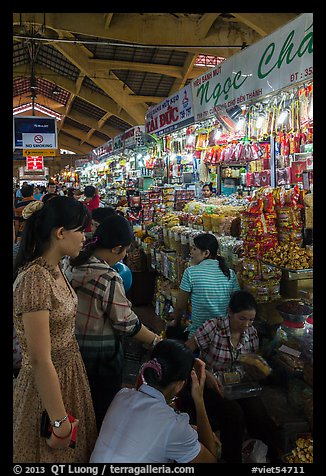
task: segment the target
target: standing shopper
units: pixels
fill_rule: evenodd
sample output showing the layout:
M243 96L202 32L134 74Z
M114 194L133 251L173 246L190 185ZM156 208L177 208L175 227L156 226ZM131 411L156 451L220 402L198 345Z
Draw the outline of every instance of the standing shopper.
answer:
M217 440L211 429L207 416L203 399L203 390L205 382L205 364L198 359L194 359L191 351L182 343L167 339L158 343L152 351L150 360L141 367L140 376L140 385L135 389L124 388L116 395L107 412L90 461L93 463L217 463ZM192 382L192 396L198 420L197 431L189 425L189 416L184 413L177 412L169 405L189 378Z
M218 255L218 242L215 236L209 233L203 233L194 237L194 244L191 249L191 263L194 264L185 270L181 282L174 311L171 317L175 319L168 326L179 327L182 316L188 305L189 297L191 300L192 309L191 316L191 324L184 334L184 341L187 337L191 337L200 326L208 319L226 315L231 294L235 291L240 289L238 281L235 272L227 267L224 258ZM167 337L173 334L173 329L167 327Z
M87 463L97 435L94 411L86 372L75 336L75 320L77 305L77 297L63 274L59 263L63 255L78 256L84 240L84 229L90 218L90 214L84 205L70 198L57 196L45 203L37 201L28 205L24 210L25 226L14 268L13 311L14 324L22 353L22 364L14 389L13 414L13 462L18 463ZM48 439L40 435L41 418L44 411L49 415L51 433ZM79 425L74 449L68 447L74 430Z
M96 193L96 189L93 185L89 185L84 188L84 196L85 198L83 203L85 204L91 213L95 209L99 208L100 202L100 198L98 194ZM90 222L86 228L85 231L87 239L88 238L92 237L91 219Z
M136 314L132 310L130 301L126 297L122 278L113 266L124 258L133 239L133 234L130 224L125 218L115 214L108 217L98 226L91 240L77 258L71 260L71 267L65 270L66 275L78 296L78 306L76 320L76 334L87 372L91 388L97 423L99 429L107 409L115 394L121 389L124 358L122 336L131 336L145 344L154 346L161 338L143 325Z
M22 198L16 205L14 209L14 218L15 232L16 242L19 242L21 238L25 223L25 221L22 214L25 207L30 203L36 200L33 195L33 191L34 189L33 185L24 185L21 190Z

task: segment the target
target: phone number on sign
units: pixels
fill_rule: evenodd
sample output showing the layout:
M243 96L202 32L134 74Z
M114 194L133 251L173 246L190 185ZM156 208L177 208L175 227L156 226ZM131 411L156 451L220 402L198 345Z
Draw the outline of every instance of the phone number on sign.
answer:
M290 75L290 81L293 82L299 81L304 79L313 75L313 67L308 67L310 68L305 68L303 72L299 73L299 72L294 73Z

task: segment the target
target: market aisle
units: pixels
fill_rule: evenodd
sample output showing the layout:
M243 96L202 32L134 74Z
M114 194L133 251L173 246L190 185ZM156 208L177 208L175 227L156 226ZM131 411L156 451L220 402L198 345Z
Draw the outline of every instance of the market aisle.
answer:
M135 339L131 338L125 338L124 342L125 346L125 363L123 379L123 386L133 386L142 362L146 360L149 355L149 350L145 349L142 344ZM145 325L155 332L160 333L165 327L164 322L156 316L154 308L152 304L146 304L148 305L137 306L133 306L133 311L137 314L144 325Z

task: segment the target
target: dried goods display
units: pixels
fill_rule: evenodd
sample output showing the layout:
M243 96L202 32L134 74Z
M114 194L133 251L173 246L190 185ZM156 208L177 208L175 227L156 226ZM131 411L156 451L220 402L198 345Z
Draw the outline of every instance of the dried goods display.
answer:
M287 463L313 463L313 439L310 434L305 436L299 437L295 441L296 447L292 450L291 454L285 456L283 460Z
M313 251L310 249L300 248L297 244L293 243L289 243L287 244L279 245L272 250L268 252L266 252L263 258L266 263L272 264L276 266L290 270L311 269L313 266Z

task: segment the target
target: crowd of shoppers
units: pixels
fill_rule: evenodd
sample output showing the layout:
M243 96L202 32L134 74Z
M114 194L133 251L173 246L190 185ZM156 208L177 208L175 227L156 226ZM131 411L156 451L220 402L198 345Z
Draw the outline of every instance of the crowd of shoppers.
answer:
M269 461L278 462L279 451L275 427L259 397L228 400L223 393L223 372L231 372L240 355L258 351L259 341L254 325L257 305L251 294L240 290L236 276L218 253L218 243L213 234L203 233L197 236L191 249L191 266L184 271L174 312L164 340L142 323L126 296L122 278L114 266L124 259L133 240L133 233L129 222L110 207L101 207L96 189L92 186L85 187L81 197L71 188L58 190L54 183L49 182L46 190L36 190L27 183L14 193L14 242L17 246L14 262L13 323L16 352L13 418L14 434L14 463L21 463L173 462L184 463L217 462L220 454L224 462L242 462L242 444L245 431L253 438L259 438L267 444ZM124 336L131 336L152 349L149 360L142 365L135 388L121 388L124 365ZM180 323L190 301L192 306L191 325L180 330Z

